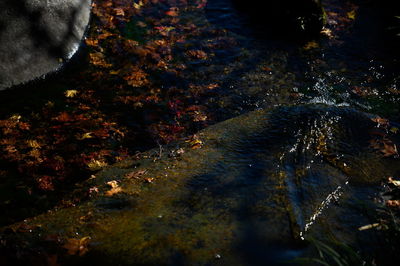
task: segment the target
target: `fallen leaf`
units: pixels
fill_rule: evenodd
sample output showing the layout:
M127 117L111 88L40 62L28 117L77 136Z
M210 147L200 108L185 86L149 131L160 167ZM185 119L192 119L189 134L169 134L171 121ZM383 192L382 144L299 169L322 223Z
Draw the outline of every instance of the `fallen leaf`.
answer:
M111 186L111 188L115 188L119 186L118 183L118 181L114 180L107 182L107 185Z
M196 111L195 111L193 115L193 121L196 122L206 121L208 119L207 115L203 114L202 112Z
M27 140L26 143L27 143L29 147L36 149L42 148L41 147L41 145L35 140Z
M101 160L92 159L88 164L87 164L90 169L95 170L101 168L102 168L108 165L107 163Z
M207 1L209 0L199 0L199 2L197 6L195 7L199 9L200 9L204 8L207 4Z
M177 7L171 7L169 11L165 12L165 14L169 16L176 17L180 14L178 13L179 11Z
M381 151L385 157L389 157L391 156L398 155L398 152L396 144L393 143L388 141L384 141L383 143L384 147Z
M388 183L392 184L397 187L400 187L400 181L398 180L396 180L391 177L388 178Z
M389 207L400 207L400 200L388 200L387 202L386 200L386 205Z
M77 135L76 139L77 138L79 140L89 139L93 138L92 132L87 132L81 135Z
M98 46L99 42L98 44L98 39L87 38L85 41L85 42L88 46L92 46L94 47Z
M215 83L213 83L208 85L207 84L207 89L212 90L219 87L219 84Z
M374 224L370 224L359 227L358 230L361 231L370 229L378 227L380 224L378 223L372 223Z
M123 9L121 8L114 8L115 14L118 16L125 16L125 13Z
M319 44L318 43L314 41L312 41L308 42L304 47L303 46L304 50L309 50L314 49L319 47Z
M175 29L175 27L159 26L154 28L159 31L159 33L163 36L167 36L169 32Z
M111 36L114 36L114 34L110 32L106 31L102 33L97 36L97 39L100 40L105 39Z
M144 180L149 183L152 183L154 180L154 178L145 178Z
M122 192L122 188L121 188L116 180L113 180L106 183L110 186L111 186L111 189L105 192L105 195L108 196L112 196L121 192Z
M348 11L347 16L348 18L354 20L356 17L356 12L357 11L353 10L349 12Z
M91 194L91 195L95 193L98 193L99 191L99 189L98 188L94 186L94 187L89 188L89 194Z
M19 115L15 115L17 114L13 115L10 117L10 120L12 120L16 122L19 122L22 117Z
M185 141L190 144L192 149L198 149L202 147L203 146L203 142L199 139L197 135L194 135L189 139Z
M148 171L144 170L140 170L138 171L134 171L129 173L124 176L129 179L135 178L138 178L143 175Z
M89 53L90 63L96 66L107 68L112 66L113 65L109 64L105 61L105 55L99 52Z
M68 91L64 91L66 92L64 93L66 97L71 98L77 95L78 93L78 91L76 90L66 90Z
M399 128L395 127L392 127L390 130L390 132L394 133L392 134L397 134L399 132Z
M175 152L179 155L186 153L184 152L186 151L182 148L180 148Z
M127 82L127 84L133 87L140 87L145 85L149 82L147 78L148 74L141 69L137 67L133 67L130 73L123 77Z
M203 52L205 51L199 50L189 50L188 52L187 50L187 55L194 58L204 60L208 58L207 53Z
M139 3L135 3L134 1L133 5L135 9L139 9L143 6L143 2L141 1L137 2Z
M324 27L321 31L321 35L322 34L326 36L331 39L335 37L334 36L331 29L325 28Z
M386 119L380 117L377 117L370 119L374 122L378 123L378 127L387 127L389 125L389 121L390 120Z
M77 255L81 256L87 253L88 251L88 245L90 241L90 237L88 236L87 236L80 239L74 238L67 239L67 241L64 245L63 248L67 249L68 254L71 255Z

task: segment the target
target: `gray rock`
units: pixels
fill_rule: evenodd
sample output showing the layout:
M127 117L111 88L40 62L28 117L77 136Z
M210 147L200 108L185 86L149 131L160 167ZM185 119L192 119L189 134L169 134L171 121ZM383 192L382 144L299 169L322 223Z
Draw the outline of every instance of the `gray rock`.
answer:
M91 0L0 0L0 90L32 80L59 69L65 61L71 58L78 48L89 22L90 14Z

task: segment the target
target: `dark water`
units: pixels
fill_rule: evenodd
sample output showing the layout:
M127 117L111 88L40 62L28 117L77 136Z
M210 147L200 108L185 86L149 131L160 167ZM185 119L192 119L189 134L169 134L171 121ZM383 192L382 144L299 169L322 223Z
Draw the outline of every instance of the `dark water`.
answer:
M237 47L217 50L215 58L205 64L192 63L185 72L186 78L203 81L216 82L220 85L214 95L201 99L216 122L239 116L232 122L208 130L205 134L211 144L198 154L192 154L168 171L163 163L151 167L155 175L166 172L170 177L144 189L140 197L128 195L120 202L98 201L93 205L103 214L99 220L104 226L101 231L82 224L75 230L90 234L93 239L104 246L89 256L92 261L102 254L128 265L130 260L146 264L156 263L214 265L257 265L274 264L308 255L309 247L303 239L336 240L369 251L368 241L376 241L375 234L362 235L357 231L358 227L374 222L366 213L377 208L373 200L380 192L379 181L398 172L398 160L391 158L383 158L369 147L370 136L368 132L377 127L370 119L379 114L393 120L393 125L399 122L400 84L397 40L385 32L391 20L379 4L361 1L325 1L326 11L338 14L328 24L334 37L322 37L315 40L299 40L271 34L269 28L275 25L256 25L227 0L209 0L202 17L197 18L217 29L226 29L227 34L237 41ZM239 115L258 109L267 110L263 115L258 115L252 124ZM61 231L62 219L50 220L49 230ZM348 20L347 13L354 9L354 4L358 7L356 20ZM120 204L132 200L135 204Z
M398 94L389 91L389 88L398 88L399 84L398 75L399 64L398 59L398 40L394 37L387 34L393 19L379 4L369 2L355 1L359 5L356 21L348 22L343 30L340 29L340 18L332 22L328 15L328 26L335 36L331 39L322 37L316 40L318 48L307 50L303 49L307 41L296 38L277 36L269 32L273 25L254 24L247 14L237 10L229 0L209 1L206 11L208 21L214 25L227 29L237 35L242 45L252 51L247 64L250 69L243 70L241 78L235 80L236 84L231 85L243 91L250 87L258 87L250 92L243 92L247 98L242 102L257 107L265 102L265 106L282 102L287 103L301 102L320 103L331 105L351 106L369 112L387 115L398 119ZM345 18L350 9L346 7L347 1L324 1L326 12L334 12ZM371 88L371 96L361 97L353 92L354 87L363 87ZM256 67L265 65L272 69L270 78ZM287 94L300 92L300 97L293 101ZM286 32L284 36L291 36L290 32Z

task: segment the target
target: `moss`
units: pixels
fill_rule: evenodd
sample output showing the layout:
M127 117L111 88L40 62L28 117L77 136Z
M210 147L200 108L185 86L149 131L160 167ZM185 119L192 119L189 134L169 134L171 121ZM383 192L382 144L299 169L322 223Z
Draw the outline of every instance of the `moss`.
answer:
M307 221L334 187L343 184L347 176L364 185L371 184L371 174L375 171L381 172L385 165L373 154L357 146L350 149L345 145L336 146L331 143L353 143L353 139L348 139L359 126L352 120L369 121L368 116L351 110L320 106L301 106L255 111L210 127L196 134L203 144L201 148L192 149L191 142L179 142L165 148L161 155L154 150L144 153L140 162L128 161L106 168L85 185L89 188L97 187L100 192L85 203L72 207L53 211L34 218L22 224L39 226L41 236L56 235L65 239L90 236L89 252L81 258L60 255L65 261L73 263L95 262L101 265L117 261L119 265L160 263L179 264L213 264L216 255L222 254L225 261L238 261L252 252L247 247L254 241L264 248L283 246L284 250L297 243ZM287 149L304 137L314 145L302 152L288 153ZM337 225L336 216L316 221L326 230L333 230ZM110 181L115 181L122 188L121 192L107 197L106 192L112 188L105 184ZM322 119L326 124L326 130L317 131L309 126ZM324 159L307 166L307 159L314 158L317 151L321 152ZM179 156L168 156L169 151L182 148L185 152ZM146 170L139 178L129 178L129 173ZM22 225L16 224L11 227L17 232ZM333 123L331 118L338 116L343 119ZM331 155L344 153L348 155L342 158ZM294 134L300 127L305 135ZM329 128L338 133L329 135ZM355 241L354 236L349 236L350 241ZM266 256L264 251L257 256ZM339 225L346 228L346 224Z

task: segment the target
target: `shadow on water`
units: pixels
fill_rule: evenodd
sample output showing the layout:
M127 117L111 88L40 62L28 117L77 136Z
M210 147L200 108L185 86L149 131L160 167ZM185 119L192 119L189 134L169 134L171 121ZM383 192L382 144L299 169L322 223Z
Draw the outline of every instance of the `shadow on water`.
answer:
M368 139L367 134L360 134L358 130L364 131L372 124L352 109L344 110L332 108L326 110L315 108L292 107L288 108L279 108L269 116L269 126L263 131L254 135L247 136L230 144L221 161L217 162L209 173L192 177L186 183L186 196L174 203L174 208L181 208L189 221L196 214L213 209L217 216L229 215L235 231L231 246L230 254L222 254L225 264L258 265L279 264L300 256L305 250L306 242L300 240L300 234L304 229L308 219L317 213L318 202L322 202L339 186L344 186L349 179L356 178L347 176L320 155L319 147L322 135L326 134L329 144L340 147L329 147L340 156L346 157L347 162L359 160L349 156L357 156L361 148L366 146ZM341 230L350 231L354 223L346 223ZM330 221L324 221L325 227L336 223ZM323 211L328 211L329 205L336 202L329 202ZM324 129L336 131L324 133ZM352 143L351 147L344 143ZM338 201L341 195L336 195ZM345 121L333 120L337 118ZM337 133L343 130L342 135ZM298 134L299 130L304 132Z

